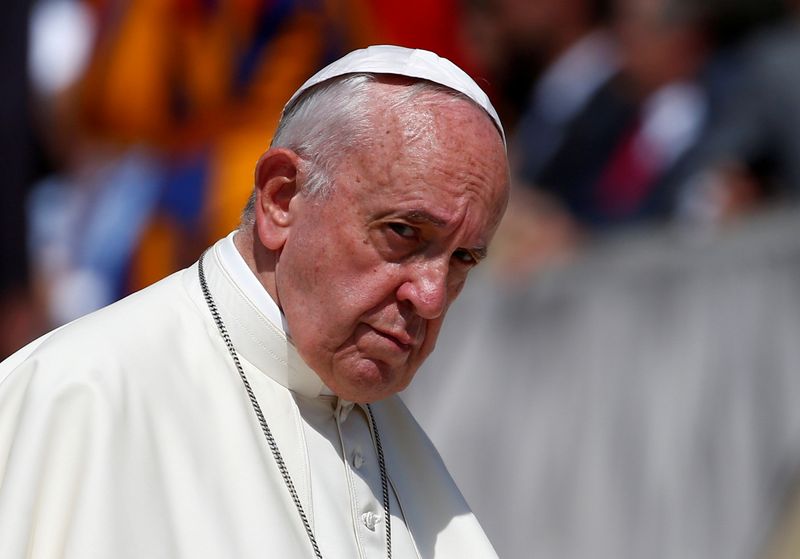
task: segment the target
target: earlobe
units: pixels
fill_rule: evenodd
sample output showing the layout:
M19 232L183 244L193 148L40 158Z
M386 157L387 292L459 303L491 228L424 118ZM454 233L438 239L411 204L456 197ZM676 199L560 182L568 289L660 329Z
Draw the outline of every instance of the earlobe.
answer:
M290 203L299 192L297 184L299 157L293 151L283 148L270 148L260 159L255 170L255 191L256 195L255 216L255 227L259 239L266 248L277 251L282 248L286 240L293 217Z

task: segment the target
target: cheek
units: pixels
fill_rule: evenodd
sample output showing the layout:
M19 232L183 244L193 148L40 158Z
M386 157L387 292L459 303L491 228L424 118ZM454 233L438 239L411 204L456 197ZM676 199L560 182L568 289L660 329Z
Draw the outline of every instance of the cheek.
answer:
M463 289L466 282L467 277L466 273L459 273L451 276L448 280L447 288L448 298L448 306L454 302Z
M440 330L443 323L444 317L443 317L427 323L425 339L415 360L414 367L416 368L420 366L425 359L434 351Z
M326 331L330 347L345 344L349 341L353 341L361 322L393 323L392 317L383 316L391 306L395 298L396 287L392 271L379 266L360 267L356 265L355 259L345 255L330 266L325 266L318 272L313 294L317 307L316 313L320 323L319 328Z
M364 265L359 262L360 258L357 252L359 242L353 243L343 229L330 231L326 234L321 234L321 229L311 223L295 237L292 244L287 248L291 250L292 265L296 271L293 278L299 288L316 300L316 305L333 306L352 298L357 279L363 272ZM289 256L286 250L283 256Z

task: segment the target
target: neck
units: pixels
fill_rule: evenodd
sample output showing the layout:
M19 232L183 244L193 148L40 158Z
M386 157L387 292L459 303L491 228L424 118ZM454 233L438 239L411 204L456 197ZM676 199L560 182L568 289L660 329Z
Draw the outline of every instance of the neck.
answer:
M234 239L234 244L248 266L256 276L261 284L280 308L281 304L277 292L275 277L275 269L277 260L276 255L273 251L267 249L259 243L253 231L253 226L240 228Z

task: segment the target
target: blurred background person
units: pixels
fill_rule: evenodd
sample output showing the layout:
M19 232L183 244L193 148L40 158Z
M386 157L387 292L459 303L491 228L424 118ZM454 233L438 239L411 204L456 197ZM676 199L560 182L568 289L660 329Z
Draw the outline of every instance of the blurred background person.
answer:
M719 117L713 121L706 134L693 179L687 183L682 200L682 216L693 222L717 223L726 222L766 207L796 203L800 197L800 112L797 107L800 96L800 75L797 70L800 57L800 5L793 0L786 1L787 16L772 25L761 29L744 40L739 50L735 78L728 84L730 91L722 101Z
M677 0L618 0L614 2L574 0L562 3L550 1L568 22L565 26L542 23L530 29L530 37L537 37L550 63L533 87L529 105L520 121L511 149L518 181L516 204L509 221L514 237L529 238L528 245L519 246L518 239L509 239L511 268L532 267L568 256L587 233L594 235L653 220L664 221L672 215L677 186L681 184L693 149L707 122L709 98L704 74L712 49L707 10L701 2Z
M710 137L731 136L746 112L728 108L746 67L740 51L745 38L782 13L782 7L773 1L754 6L749 2L718 3L712 0L636 0L555 2L540 0L527 13L550 15L545 19L514 17L512 29L528 29L509 33L524 38L546 63L533 82L529 102L520 119L511 146L517 185L501 246L508 276L513 276L568 260L582 242L635 227L668 224L712 204L698 187L700 173L715 152L718 159L725 141ZM515 4L510 0L498 0L498 5Z
M584 112L614 127L622 126L619 112L609 105L590 109L589 105L619 72L620 56L618 42L609 27L611 4L610 0L539 0L532 2L512 0L497 0L498 24L516 68L511 74L527 77L521 102L511 117L520 119L509 127L513 130L510 153L517 184L506 219L500 246L508 277L526 277L530 269L551 265L569 255L580 236L580 228L565 208L565 201L546 192L551 186L566 196L566 188L559 188L568 178L558 163L552 173L557 183L539 187L539 178L580 131L574 131ZM570 172L580 172L601 144L580 155L580 163L570 167ZM604 133L602 122L589 123ZM609 139L593 137L591 141L603 140L607 145Z

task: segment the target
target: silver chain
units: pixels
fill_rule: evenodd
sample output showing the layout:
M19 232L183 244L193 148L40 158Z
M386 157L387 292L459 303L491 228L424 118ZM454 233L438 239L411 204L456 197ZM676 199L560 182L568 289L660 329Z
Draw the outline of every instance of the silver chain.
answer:
M208 287L203 268L204 253L200 258L198 264L198 275L202 291L209 310L232 358L272 454L286 486L296 507L317 559L323 559L307 517L281 453L269 427L256 397L244 372L237 353ZM371 424L379 464L386 528L387 559L391 559L391 522L387 475L382 447L379 434L371 407L368 403L366 406Z

